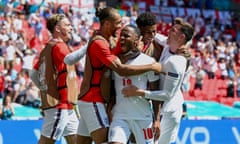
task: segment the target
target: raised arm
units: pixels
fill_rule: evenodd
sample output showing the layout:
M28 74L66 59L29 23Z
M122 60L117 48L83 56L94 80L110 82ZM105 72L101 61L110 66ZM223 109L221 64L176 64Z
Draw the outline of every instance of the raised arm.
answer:
M117 58L116 60L112 61L113 62L109 65L109 69L110 68L116 72L121 76L137 75L138 74L144 73L148 71L154 71L160 73L162 69L162 65L157 62L151 63L153 64L141 65L132 65L122 64L120 60Z
M83 58L87 51L87 46L85 46L73 52L68 54L64 59L64 63L70 65L72 65L76 63L82 58Z
M135 86L132 85L123 89L122 91L125 96L132 96L137 95L142 96L148 99L156 100L161 101L166 101L172 98L175 94L180 88L185 70L186 66L186 59L182 56L175 56L175 58L169 60L169 61L163 68L166 73L164 82L163 87L163 89L161 90L152 91L139 89Z

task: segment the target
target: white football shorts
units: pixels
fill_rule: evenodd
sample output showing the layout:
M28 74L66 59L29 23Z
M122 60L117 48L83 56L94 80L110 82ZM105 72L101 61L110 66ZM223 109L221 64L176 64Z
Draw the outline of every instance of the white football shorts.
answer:
M87 102L79 100L78 102L78 106L79 112L81 117L80 122L78 129L78 134L82 136L90 136L90 133L98 129L103 128L109 127L109 120L107 115L105 106L103 103Z
M65 136L77 134L77 127L78 129L79 120L76 115L76 113L72 108L71 110L67 109L62 109L53 108L42 111L44 112L44 116L43 118L44 122L42 128L41 134L46 137L56 140L58 140L63 136Z

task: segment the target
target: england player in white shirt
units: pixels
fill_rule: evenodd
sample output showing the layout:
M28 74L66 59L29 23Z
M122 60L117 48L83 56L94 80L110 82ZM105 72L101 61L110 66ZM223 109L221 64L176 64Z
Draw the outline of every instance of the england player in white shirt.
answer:
M185 22L180 18L176 18L174 24L170 30L167 40L167 45L164 49L161 56L159 61L162 65L162 72L164 72L160 74L160 90L154 91L149 91L135 85L131 85L123 89L122 92L126 97L130 97L136 95L144 97L148 99L163 101L163 105L161 109L161 117L162 115L161 124L161 132L158 144L169 144L175 142L177 137L181 119L182 113L182 105L184 101L182 93L180 88L183 80L183 78L187 68L189 55L182 53L178 54L179 50L185 48L186 43L192 38L193 34L193 27L189 23Z
M153 111L150 104L149 100L143 97L135 95L134 97L126 97L122 94L121 90L129 85L135 85L143 89L147 89L148 81L150 85L159 79L159 76L152 71L150 71L139 75L124 77L119 75L115 72L113 72L113 77L115 82L116 98L116 103L113 108L112 112L113 116L112 121L110 125L108 139L111 144L126 144L129 138L131 133L133 133L138 144L146 144L146 143L150 144L154 143L153 120ZM155 61L153 58L142 53L139 50L136 46L139 40L140 36L140 32L135 26L128 25L122 29L120 37L123 54L119 56L121 60L122 55L128 65L141 65L150 64ZM155 131L159 133L159 130Z

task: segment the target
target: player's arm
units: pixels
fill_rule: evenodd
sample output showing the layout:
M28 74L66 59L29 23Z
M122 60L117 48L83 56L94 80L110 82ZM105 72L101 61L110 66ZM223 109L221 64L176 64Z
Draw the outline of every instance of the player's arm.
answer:
M77 50L73 52L68 54L64 59L64 63L70 65L72 65L76 63L81 59L84 57L87 52L88 45L86 45ZM116 47L112 49L112 53L116 55L118 55L121 51L120 45L120 41L118 41Z
M116 72L121 76L125 76L141 74L146 72L149 71L161 72L162 66L162 65L156 62L152 63L153 64L139 65L132 65L122 64L120 60L117 57L116 59L112 61L110 65L108 67L115 71Z
M103 40L95 40L88 49L90 53L95 54L93 55L106 66L108 67L119 74L121 76L126 76L135 75L147 72L147 71L151 71L160 72L161 70L161 64L154 62L152 64L142 65L130 65L122 64L119 58L111 52L109 48L105 43ZM94 47L98 47L97 49Z
M83 58L87 51L87 46L83 46L85 47L82 47L79 49L71 53L70 53L67 55L66 56L64 59L64 63L70 65L72 65L76 63L81 59Z
M152 100L153 112L154 120L153 118L153 123L154 139L157 140L159 138L161 129L160 128L160 116L161 106L162 102L160 101ZM152 82L149 83L149 90L157 90L159 87L159 80Z
M179 85L181 85L181 79L183 74L184 74L186 66L186 59L182 56L175 56L179 58L175 59L171 59L164 67L164 69L167 69L167 74L166 72L163 88L162 90L158 90L154 91L144 90L140 89L133 85L131 85L123 89L122 92L125 96L128 96L137 95L145 97L145 98L160 101L166 101L172 98L178 89Z

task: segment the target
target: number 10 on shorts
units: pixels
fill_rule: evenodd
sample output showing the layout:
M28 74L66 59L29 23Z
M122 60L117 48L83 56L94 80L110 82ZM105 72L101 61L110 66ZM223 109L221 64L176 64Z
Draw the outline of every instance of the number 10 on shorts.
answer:
M152 128L146 128L148 129L143 129L144 136L145 140L152 139L153 137L153 133Z

